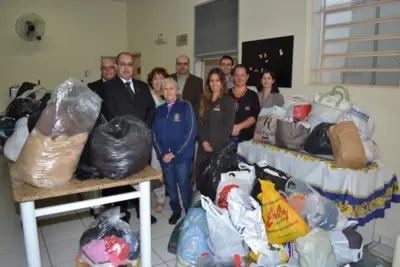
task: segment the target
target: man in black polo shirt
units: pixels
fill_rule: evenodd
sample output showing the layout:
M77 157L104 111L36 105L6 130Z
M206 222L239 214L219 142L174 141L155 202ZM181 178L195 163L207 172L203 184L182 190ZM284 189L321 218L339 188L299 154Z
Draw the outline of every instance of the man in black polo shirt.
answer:
M247 69L242 65L236 65L233 71L234 77L235 86L230 90L229 89L229 94L235 99L236 105L236 109L235 124L232 133L233 141L238 143L244 141L251 140L253 136L257 119L260 112L260 105L257 94L253 91L247 88L246 84L248 77Z

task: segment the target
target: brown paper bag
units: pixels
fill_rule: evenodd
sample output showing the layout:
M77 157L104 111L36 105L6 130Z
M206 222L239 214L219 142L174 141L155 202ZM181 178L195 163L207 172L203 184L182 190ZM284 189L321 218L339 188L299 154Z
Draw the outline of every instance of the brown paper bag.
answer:
M368 162L362 141L357 128L353 121L345 121L333 126L329 127L328 131L328 135L331 143L334 156L334 166L341 168L351 168L356 169L365 167Z

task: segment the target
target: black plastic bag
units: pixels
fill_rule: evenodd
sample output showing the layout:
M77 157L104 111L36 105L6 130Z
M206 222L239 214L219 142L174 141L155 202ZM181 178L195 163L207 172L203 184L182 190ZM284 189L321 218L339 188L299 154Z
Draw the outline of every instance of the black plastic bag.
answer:
M18 97L25 93L27 91L31 90L39 84L36 84L28 82L23 82L19 88L17 92L16 97ZM33 93L28 96L30 98L36 98L36 94L34 93Z
M7 130L14 129L16 122L17 121L13 118L2 115L0 115L0 130Z
M306 140L304 144L304 150L311 154L328 155L333 155L333 153L329 137L328 136L328 128L335 124L327 123L321 123L314 128Z
M92 179L101 179L105 177L94 167L85 165L79 165L75 172L75 176L78 180L82 181Z
M256 179L254 181L251 192L251 196L258 202L260 203L260 202L257 197L262 191L261 189L261 185L259 181L259 179L267 181L271 181L275 186L275 188L278 192L280 190L284 191L285 189L286 184L290 179L290 175L289 175L284 172L273 167L268 165L264 166L260 166L257 164L255 164Z
M30 115L35 112L40 110L41 108L41 102L37 100L29 98L16 98L9 104L6 110L6 116L9 117L13 118L17 120L25 116Z
M31 114L28 118L28 129L29 133L35 128L37 123L39 120L43 110L38 110L40 111L37 111Z
M235 143L231 142L230 144L225 147L220 151L213 154L210 159L203 162L199 167L196 183L197 188L201 193L203 195L208 197L214 202L216 197L217 188L220 182L221 174L231 171L234 171L238 169L238 161L236 153L237 147Z
M111 179L121 179L138 172L142 171L149 163L152 151L152 140L150 131L144 122L133 116L128 115L120 117L116 117L109 122L103 124L95 128L92 132L91 149L90 148L92 165L104 176Z

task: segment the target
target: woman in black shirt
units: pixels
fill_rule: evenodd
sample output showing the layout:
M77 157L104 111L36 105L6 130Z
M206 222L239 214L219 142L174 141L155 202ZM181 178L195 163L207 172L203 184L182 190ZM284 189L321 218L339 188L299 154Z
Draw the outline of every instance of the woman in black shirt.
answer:
M232 132L233 140L238 143L244 141L250 140L253 136L258 115L260 112L260 103L257 94L253 91L247 88L246 84L248 77L247 69L242 65L236 65L233 71L234 77L235 87L229 90L229 94L233 97L236 103L236 107L235 124Z
M217 152L229 144L235 118L235 103L233 98L227 95L228 91L225 77L223 72L218 68L214 68L209 73L207 78L205 91L202 98L199 114L199 125L198 129L199 145L196 160L196 171L202 162L210 158L213 152Z

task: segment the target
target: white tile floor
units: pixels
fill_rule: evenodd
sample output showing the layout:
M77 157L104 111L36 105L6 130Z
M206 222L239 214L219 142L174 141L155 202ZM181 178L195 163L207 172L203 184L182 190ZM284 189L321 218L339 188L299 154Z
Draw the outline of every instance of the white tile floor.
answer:
M39 236L41 248L42 267L75 267L75 257L78 251L79 238L87 226L93 221L93 217L90 217L88 212L79 212L81 213L70 212L69 214L56 217L47 218L39 220ZM7 169L6 169L2 159L0 159L0 267L22 267L27 266L24 247L22 230L19 217L16 213ZM167 246L169 239L174 227L168 224L168 218L172 213L167 204L162 213L152 213L158 220L157 224L152 225L152 262L153 266L164 267L175 267L175 255L168 253ZM140 226L134 210L131 210L132 215L131 224L133 228L138 229Z

